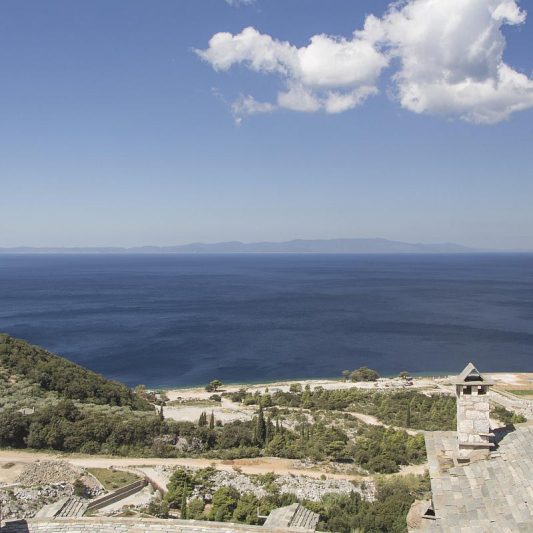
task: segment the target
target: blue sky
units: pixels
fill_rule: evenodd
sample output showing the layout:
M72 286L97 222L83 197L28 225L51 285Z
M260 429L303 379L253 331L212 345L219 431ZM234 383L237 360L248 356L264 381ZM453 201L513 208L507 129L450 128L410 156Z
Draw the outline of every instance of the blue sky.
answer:
M453 242L480 247L533 249L533 22L524 16L532 2L503 0L412 0L387 15L388 3L380 0L259 0L231 5L226 0L46 0L1 0L0 13L0 246L107 246L168 245L195 242L282 240L297 238L378 237L415 242ZM459 24L450 28L450 9Z

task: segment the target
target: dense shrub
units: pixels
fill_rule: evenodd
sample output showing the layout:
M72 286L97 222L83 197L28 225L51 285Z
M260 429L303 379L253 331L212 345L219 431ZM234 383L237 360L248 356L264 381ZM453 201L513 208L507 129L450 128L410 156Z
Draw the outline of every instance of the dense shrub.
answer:
M502 406L497 406L491 409L491 415L505 425L509 425L513 424L526 422L527 420L524 416L516 413L511 412Z

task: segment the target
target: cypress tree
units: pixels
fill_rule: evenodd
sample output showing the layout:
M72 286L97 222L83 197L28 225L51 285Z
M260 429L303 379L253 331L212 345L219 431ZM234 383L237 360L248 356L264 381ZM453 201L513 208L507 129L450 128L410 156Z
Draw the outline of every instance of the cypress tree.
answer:
M411 425L411 410L409 402L407 405L406 422L406 426L408 429Z
M214 429L215 425L215 419L213 411L212 412L210 416L209 427L210 429Z
M180 518L183 519L187 519L187 502L188 488L186 480L184 483L182 494L182 499L180 513Z
M266 436L266 425L262 406L260 406L256 424L256 441L261 445L265 444Z
M267 420L266 429L266 439L265 443L268 444L270 441L272 437L272 431L273 427L270 415Z
M163 421L165 419L164 414L164 412L163 403L160 407L160 409L158 415L160 420Z
M200 414L198 425L201 427L203 427L207 425L207 415L205 411Z

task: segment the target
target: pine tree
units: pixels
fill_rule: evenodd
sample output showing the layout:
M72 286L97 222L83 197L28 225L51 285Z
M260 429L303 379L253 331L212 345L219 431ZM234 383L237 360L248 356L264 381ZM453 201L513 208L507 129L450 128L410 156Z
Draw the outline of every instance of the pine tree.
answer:
M210 416L209 427L210 429L214 429L215 425L215 419L213 411L212 412Z
M183 519L187 519L187 504L188 488L186 480L183 487L182 495L182 499L180 513L180 518Z

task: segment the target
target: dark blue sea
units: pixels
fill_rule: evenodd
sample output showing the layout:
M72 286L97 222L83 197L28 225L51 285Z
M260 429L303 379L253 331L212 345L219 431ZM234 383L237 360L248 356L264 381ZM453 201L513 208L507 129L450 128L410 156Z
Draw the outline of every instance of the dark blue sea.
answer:
M458 372L471 360L482 371L533 371L533 255L261 255L0 255L0 330L35 343L86 367L132 386L142 383L162 387L203 384L215 378L227 382L252 382L299 378L338 377L342 370L367 365L388 376L404 369L414 373Z

